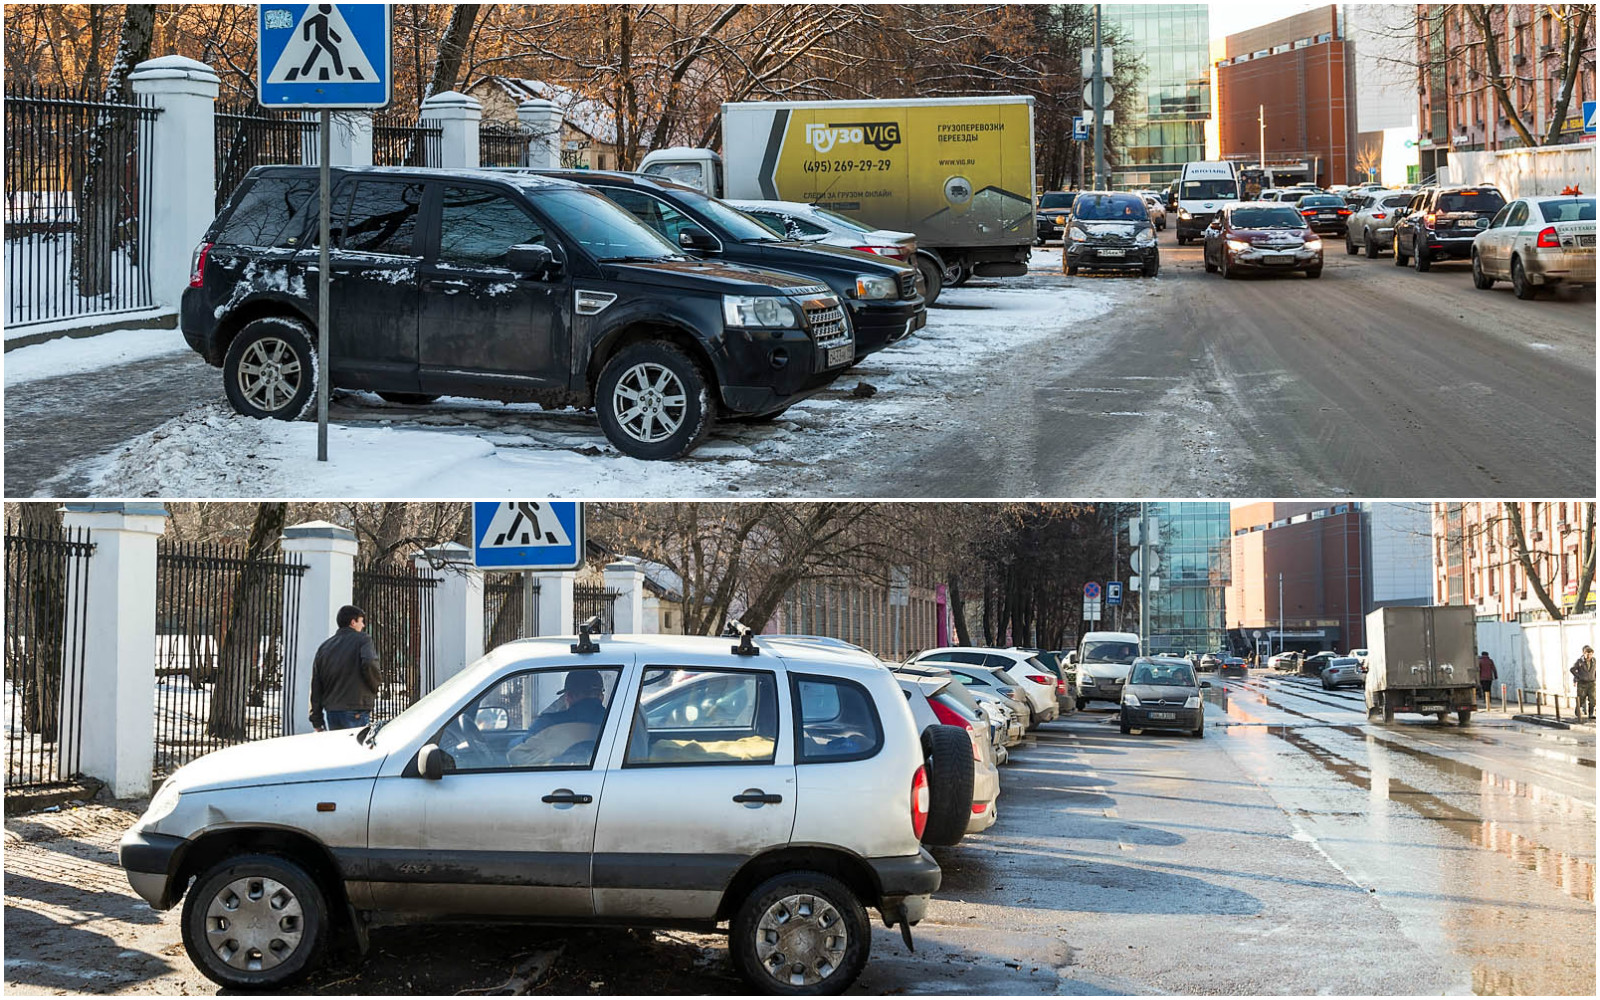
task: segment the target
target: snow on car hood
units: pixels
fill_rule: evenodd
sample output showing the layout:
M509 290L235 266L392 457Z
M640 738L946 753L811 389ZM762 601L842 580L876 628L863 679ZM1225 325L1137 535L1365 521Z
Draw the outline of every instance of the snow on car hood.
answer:
M1253 245L1296 245L1316 236L1313 230L1302 228L1295 229L1235 229L1228 232L1228 238L1247 241Z
M1084 231L1089 237L1106 236L1120 237L1131 239L1142 229L1148 227L1148 222L1101 221L1093 220L1074 220L1073 224Z
M384 751L368 747L356 737L356 730L342 730L276 738L245 743L210 753L181 768L168 780L168 784L185 793L238 787L341 780L376 776L386 755Z

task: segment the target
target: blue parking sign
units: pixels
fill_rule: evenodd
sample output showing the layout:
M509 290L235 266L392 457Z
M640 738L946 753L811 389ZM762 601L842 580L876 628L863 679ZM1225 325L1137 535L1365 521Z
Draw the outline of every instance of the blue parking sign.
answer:
M582 566L585 557L584 516L582 502L518 501L475 502L473 506L473 565L482 569L515 570L571 570Z
M1586 101L1582 103L1583 129L1584 134L1596 134L1597 128L1596 116L1597 102L1593 101Z
M389 4L294 4L270 3L258 7L258 99L265 108L381 108L389 105L391 85L391 17Z
M1089 134L1086 116L1080 115L1073 118L1073 128L1072 137L1076 140L1084 140L1088 138Z
M1108 605L1118 605L1122 604L1123 586L1122 582L1108 582L1105 587L1105 600Z

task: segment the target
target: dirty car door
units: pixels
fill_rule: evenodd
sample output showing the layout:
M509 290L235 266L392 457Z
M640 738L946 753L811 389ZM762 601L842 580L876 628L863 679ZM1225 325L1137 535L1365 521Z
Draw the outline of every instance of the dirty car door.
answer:
M366 861L373 905L379 910L415 915L591 916L593 909L590 883L591 851L606 772L601 766L620 726L614 702L630 658L609 657L573 669L546 667L514 672L495 682L444 721L432 739L446 755L444 776L434 781L419 775L415 755L388 762L374 789ZM570 703L566 691L585 686L574 677L587 672L597 696Z
M418 225L424 185L417 181L377 180L364 177L339 185L329 205L334 219L329 248L333 287L330 297L330 361L336 386L414 392L417 386L418 274L421 247L418 238ZM307 277L308 290L315 288L313 264Z

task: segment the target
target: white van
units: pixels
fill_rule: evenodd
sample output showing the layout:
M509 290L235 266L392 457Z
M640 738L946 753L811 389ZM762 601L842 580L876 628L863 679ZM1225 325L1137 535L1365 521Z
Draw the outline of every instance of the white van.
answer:
M1177 219L1175 223L1178 243L1182 245L1193 239L1199 239L1203 231L1217 215L1224 205L1240 200L1240 186L1234 163L1224 161L1197 161L1184 164L1176 190Z
M1135 632L1091 631L1083 635L1075 656L1077 670L1076 691L1077 703L1080 708L1093 700L1101 700L1120 705L1122 692L1134 661L1142 655L1140 638Z

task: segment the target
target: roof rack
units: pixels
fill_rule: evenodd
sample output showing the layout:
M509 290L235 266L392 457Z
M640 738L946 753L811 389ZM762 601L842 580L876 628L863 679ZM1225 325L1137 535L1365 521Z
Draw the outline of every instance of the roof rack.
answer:
M599 615L595 615L578 625L579 641L570 646L571 652L575 654L583 654L599 652L601 647L592 641L591 633L603 632L604 626L603 620Z
M740 640L738 645L733 646L731 651L736 655L747 656L760 656L760 649L754 645L754 631L736 619L730 619L725 627L724 635L737 636Z

